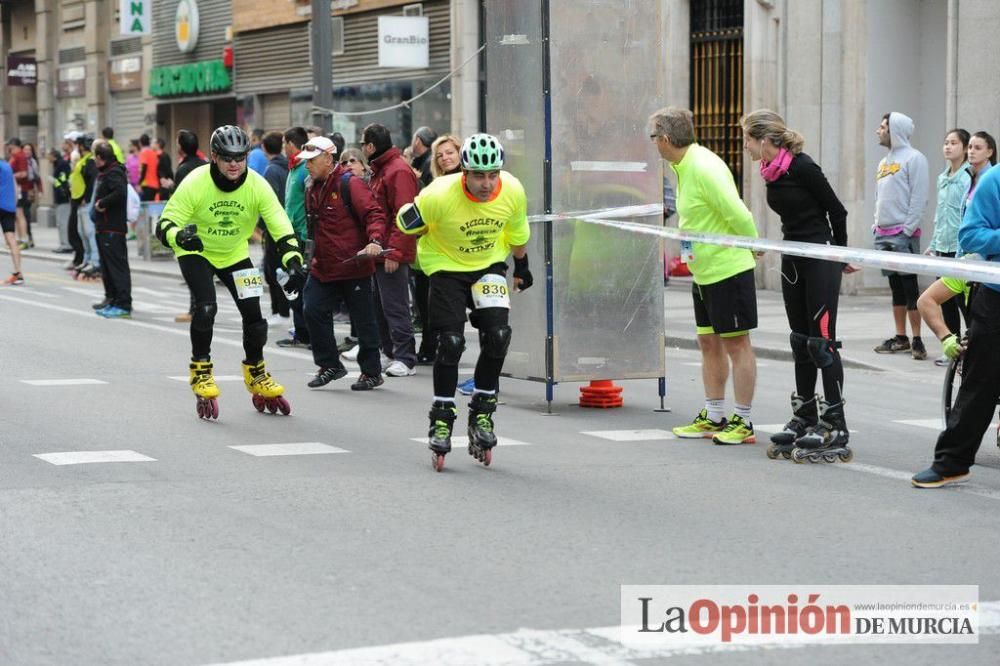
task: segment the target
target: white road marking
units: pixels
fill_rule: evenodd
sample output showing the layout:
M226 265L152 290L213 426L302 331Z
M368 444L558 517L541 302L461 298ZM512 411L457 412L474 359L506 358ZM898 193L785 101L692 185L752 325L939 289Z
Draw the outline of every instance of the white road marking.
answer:
M505 437L497 436L497 446L531 446L531 443ZM453 449L464 448L468 446L468 436L453 436L452 441ZM427 436L419 438L411 438L410 441L426 444L428 440Z
M34 454L35 457L55 465L66 465L96 463L129 462L145 462L156 461L156 459L143 455L131 450L110 450L106 451L83 451L40 454Z
M225 382L243 382L243 377L239 375L215 375L214 378L216 383ZM169 376L168 379L185 382L186 383L190 381L189 376Z
M909 486L913 473L860 463L852 462L850 463L835 463L828 466L840 469L865 473L906 482ZM1000 501L1000 491L980 486L974 483L965 482L960 485L949 486L941 489L913 489L914 491L919 490L926 492L958 492Z
M759 431L773 433L781 432L784 430L785 424L760 424L754 423L753 426L755 431ZM849 432L853 435L860 431L849 428Z
M55 294L49 293L33 287L35 285L18 285L14 287L22 291L29 293L33 296L40 296L46 298L59 298Z
M89 288L70 286L61 286L60 288L67 291L88 296L89 297L100 296L103 292L103 287L97 287Z
M944 426L941 418L905 420L896 420L892 423L936 430L942 430Z
M86 318L93 321L99 319L92 313L72 308L44 303L39 303L21 298L0 294L0 299L21 304L70 314ZM122 319L117 321L123 325L169 333L187 338L189 334L187 327L168 327L132 319ZM268 347L267 356L280 356L297 359L311 359L311 354L307 349L300 353L279 348ZM213 344L221 344L242 349L243 345L241 340L232 340L225 338L217 337L213 339Z
M88 385L106 385L108 382L96 379L82 378L75 378L71 379L56 379L34 380L19 380L23 383L35 386L65 386Z
M608 440L621 442L642 441L665 440L673 440L678 438L671 432L658 429L641 429L639 430L619 430L597 431L582 431L581 434Z
M701 367L703 363L699 362L681 362L680 365L692 367ZM759 368L762 367L769 367L770 363L760 362L758 361L755 366ZM669 366L669 360L668 363Z
M543 666L568 663L599 664L603 666L623 666L634 661L657 658L704 656L727 652L748 652L811 648L822 645L843 644L849 642L842 639L817 636L815 641L808 643L775 642L752 645L726 644L707 646L690 643L680 643L667 647L633 648L619 643L620 625L583 629L543 630L522 629L509 633L490 635L481 634L431 640L276 657L218 664L213 666L420 666L431 664L443 666L476 664L482 666ZM1000 601L979 602L979 632L984 635L1000 633Z
M230 446L229 448L254 456L263 457L274 456L311 455L322 454L349 453L349 451L341 448L317 442L301 442L295 443L252 445Z

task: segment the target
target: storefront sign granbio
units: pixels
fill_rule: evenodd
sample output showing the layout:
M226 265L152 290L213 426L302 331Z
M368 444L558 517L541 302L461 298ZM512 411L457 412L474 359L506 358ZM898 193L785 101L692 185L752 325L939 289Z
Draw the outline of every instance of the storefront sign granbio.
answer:
M141 89L142 85L142 56L129 56L109 61L109 88L112 92L116 92Z
M198 40L200 27L198 6L195 0L179 0L175 15L175 36L178 49L183 53L190 53L196 49Z
M378 21L378 67L429 68L429 20L427 16L413 17L391 16L379 16Z
M229 91L233 87L230 75L222 60L220 59L179 65L154 68L151 72L149 94L155 97L164 97L201 94Z
M120 35L146 35L150 34L151 15L152 11L151 7L153 0L120 0L119 9Z
M8 56L6 64L6 80L8 86L21 86L34 87L37 83L37 64L35 58L30 58L14 56Z

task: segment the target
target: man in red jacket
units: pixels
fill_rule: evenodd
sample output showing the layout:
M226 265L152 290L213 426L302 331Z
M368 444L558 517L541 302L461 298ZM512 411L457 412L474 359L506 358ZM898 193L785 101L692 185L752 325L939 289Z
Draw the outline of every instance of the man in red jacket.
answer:
M297 159L304 161L313 182L306 194L306 215L314 236L314 247L309 276L303 291L303 305L314 361L320 368L307 386L317 389L348 374L339 358L333 327L333 314L346 301L358 337L361 374L351 390L370 390L383 384L379 355L379 331L375 321L372 276L375 270L374 261L381 254L386 235L386 216L366 183L338 164L336 147L329 138L317 136L304 145Z
M394 223L390 225L387 249L392 250L377 264L375 274L377 286L376 297L377 313L383 352L392 360L386 371L387 375L397 377L414 375L417 362L416 348L409 302L409 264L414 261L416 253L416 239L401 232ZM415 174L397 147L393 146L389 130L385 126L373 123L364 128L362 136L362 149L368 160L373 173L371 187L388 220L393 221L402 207L412 202L419 191L420 186Z

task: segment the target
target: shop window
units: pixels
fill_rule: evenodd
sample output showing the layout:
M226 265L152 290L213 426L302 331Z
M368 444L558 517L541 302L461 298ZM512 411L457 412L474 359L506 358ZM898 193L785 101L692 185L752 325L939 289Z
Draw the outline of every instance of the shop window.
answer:
M421 3L414 4L404 5L403 10L403 16L423 16L423 8Z

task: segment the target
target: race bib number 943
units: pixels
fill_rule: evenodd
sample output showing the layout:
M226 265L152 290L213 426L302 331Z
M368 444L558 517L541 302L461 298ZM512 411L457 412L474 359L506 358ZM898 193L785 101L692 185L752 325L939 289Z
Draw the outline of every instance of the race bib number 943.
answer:
M235 284L239 300L256 297L262 297L264 282L259 269L252 267L243 270L235 271L232 274Z
M477 282L472 285L472 297L476 309L493 308L510 308L510 300L509 291L505 277L494 274L485 274Z

